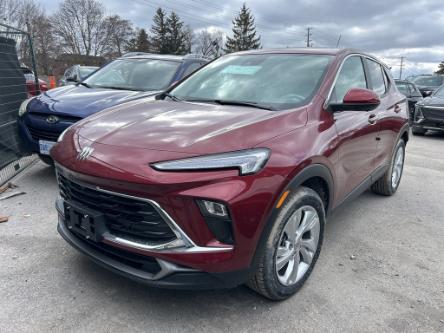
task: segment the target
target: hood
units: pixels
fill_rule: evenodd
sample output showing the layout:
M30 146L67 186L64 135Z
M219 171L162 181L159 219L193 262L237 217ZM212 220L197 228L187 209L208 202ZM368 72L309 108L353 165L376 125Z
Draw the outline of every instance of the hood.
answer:
M79 85L71 85L53 89L42 94L30 102L28 108L29 112L40 113L52 113L68 115L76 117L83 118L112 106L136 99L153 95L157 93L152 91L146 92L109 89L89 88Z
M427 97L417 104L420 106L431 106L442 107L444 112L444 98L436 96L429 96L431 97Z
M307 121L307 114L304 107L289 111L273 111L263 110L251 107L229 106L185 102L163 101L150 101L143 100L126 103L86 119L77 125L76 132L79 138L79 143L85 141L104 145L165 151L196 154L204 154L236 150L251 148L267 140L305 125Z

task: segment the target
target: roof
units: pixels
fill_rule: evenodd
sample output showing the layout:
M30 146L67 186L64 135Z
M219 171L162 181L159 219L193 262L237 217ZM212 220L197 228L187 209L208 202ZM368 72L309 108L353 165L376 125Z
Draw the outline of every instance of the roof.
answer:
M233 53L241 55L258 54L308 54L321 55L342 56L344 57L351 54L360 54L373 59L389 69L389 67L381 60L370 54L361 51L357 49L349 48L340 49L338 48L312 48L303 47L299 48L288 48L266 49L261 49L244 51Z
M313 48L301 47L299 48L284 48L264 49L260 49L237 52L235 54L280 54L284 53L289 54L319 54L332 55L336 55L344 53L363 53L357 50L351 49L325 48Z
M189 59L208 60L208 59L203 56L195 54L180 55L160 54L151 53L139 52L129 52L131 53L124 54L120 59L124 58L137 59L155 59L164 60L181 61Z

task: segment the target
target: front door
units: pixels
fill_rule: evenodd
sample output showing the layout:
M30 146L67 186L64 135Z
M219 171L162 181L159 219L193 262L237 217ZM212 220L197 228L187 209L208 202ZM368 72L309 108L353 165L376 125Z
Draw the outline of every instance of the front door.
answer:
M333 115L338 136L338 158L335 167L338 178L338 192L337 202L341 201L357 187L368 179L375 167L374 162L376 154L379 126L376 112L356 111L347 111L335 112ZM338 76L330 98L330 102L337 103L342 103L345 94L352 88L368 88L367 82L364 69L363 60L360 56L352 56L345 60Z

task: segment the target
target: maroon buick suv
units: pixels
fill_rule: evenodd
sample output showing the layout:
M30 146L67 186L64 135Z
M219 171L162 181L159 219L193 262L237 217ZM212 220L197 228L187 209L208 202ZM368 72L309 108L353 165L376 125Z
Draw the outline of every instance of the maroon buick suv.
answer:
M50 154L55 162L60 192L56 205L59 215L58 231L67 242L99 264L115 272L152 286L171 288L229 288L245 283L259 293L273 300L285 299L299 290L311 273L320 253L327 218L340 206L370 187L376 193L390 197L396 192L402 176L406 144L409 137L406 98L398 91L388 68L374 57L354 50L300 49L282 49L240 52L220 57L151 100L137 100L113 107L77 123L64 132Z

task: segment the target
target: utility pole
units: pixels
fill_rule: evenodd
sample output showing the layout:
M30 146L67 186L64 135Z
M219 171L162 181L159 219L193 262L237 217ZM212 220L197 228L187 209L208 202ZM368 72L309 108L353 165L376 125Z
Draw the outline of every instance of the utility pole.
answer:
M308 27L307 29L306 40L306 45L307 49L309 47L311 47L311 40L312 32L311 34L312 28Z
M339 48L339 45L341 40L342 34L340 34L337 41L336 48Z
M403 70L405 57L401 56L400 59L401 60L400 64L399 79L402 79L402 72Z

